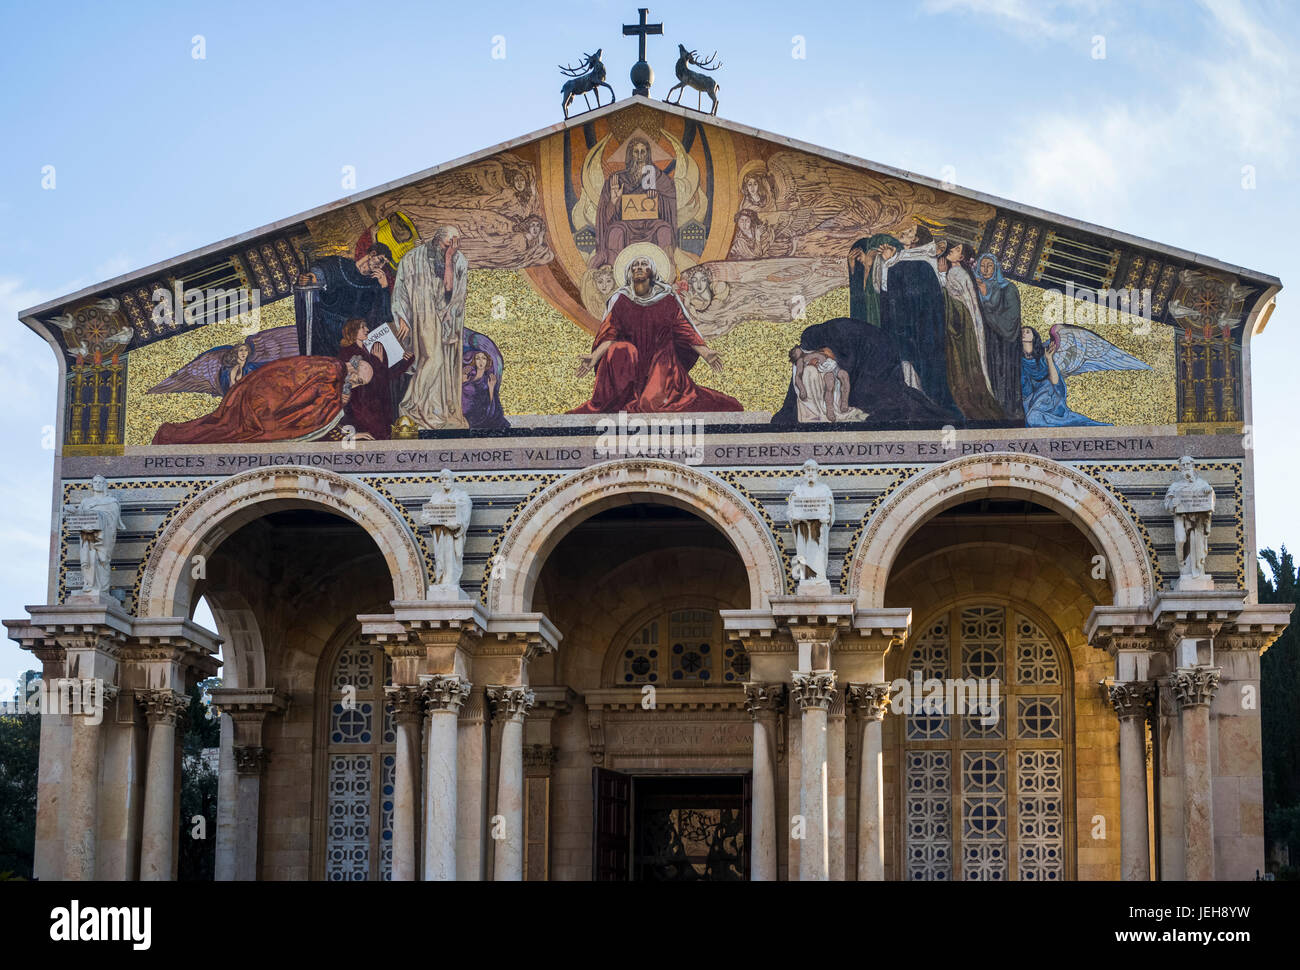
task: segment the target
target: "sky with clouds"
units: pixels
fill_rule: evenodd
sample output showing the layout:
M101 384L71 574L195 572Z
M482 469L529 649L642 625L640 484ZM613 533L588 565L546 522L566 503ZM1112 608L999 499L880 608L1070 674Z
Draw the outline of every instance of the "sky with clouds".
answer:
M619 30L637 16L633 5L574 1L565 5L389 3L385 4L225 2L33 5L6 0L0 65L0 227L0 414L0 615L14 618L45 598L56 374L51 349L16 319L21 309L342 197L342 167L353 166L361 190L560 121L558 65L602 46L611 84L625 98L636 44ZM671 82L676 43L719 53L722 117L1268 272L1300 290L1288 260L1299 251L1288 232L1300 222L1300 79L1290 52L1300 46L1300 6L1286 0L1204 0L1138 4L1100 0L922 0L918 3L802 4L716 1L654 4L650 19L665 22L665 36L648 39L660 98ZM1300 320L1288 288L1253 351L1259 543L1300 547L1295 385L1300 353ZM0 645L0 679L35 663L8 640ZM43 167L54 166L55 188L42 188Z

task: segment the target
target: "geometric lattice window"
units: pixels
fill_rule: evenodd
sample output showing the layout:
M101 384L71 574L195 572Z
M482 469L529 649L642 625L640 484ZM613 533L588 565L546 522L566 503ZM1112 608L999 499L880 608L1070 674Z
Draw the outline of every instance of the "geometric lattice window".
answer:
M623 645L615 672L616 683L620 685L705 686L716 684L740 684L748 680L750 659L746 651L739 644L724 643L719 615L715 609L682 609L665 612L646 623Z
M326 849L325 878L331 881L361 881L391 878L393 805L395 773L395 725L391 706L386 703L383 688L391 682L391 660L378 648L355 643L341 650L330 679L330 712L327 739Z
M1059 649L1035 622L1011 608L994 604L980 604L949 610L925 625L908 644L905 668L909 685L922 684L924 692L904 714L903 759L904 873L908 880L1057 881L1065 878L1066 825L1065 792L1067 743L1072 734L1066 721L1065 676Z

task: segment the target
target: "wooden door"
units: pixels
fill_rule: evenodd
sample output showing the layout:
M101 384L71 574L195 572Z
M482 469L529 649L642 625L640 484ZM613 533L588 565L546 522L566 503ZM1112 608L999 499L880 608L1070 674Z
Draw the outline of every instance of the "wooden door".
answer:
M629 881L631 873L631 779L628 775L597 767L593 769L593 806L594 810L593 879L597 881Z

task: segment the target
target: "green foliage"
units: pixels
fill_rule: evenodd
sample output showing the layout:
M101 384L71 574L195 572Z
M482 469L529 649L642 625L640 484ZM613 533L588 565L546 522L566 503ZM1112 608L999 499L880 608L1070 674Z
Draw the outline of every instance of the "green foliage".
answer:
M1261 726L1266 840L1270 845L1289 844L1293 861L1300 858L1300 629L1294 622L1261 658ZM1291 553L1283 546L1279 552L1266 548L1259 556L1268 565L1271 575L1266 577L1261 568L1259 574L1259 601L1273 603L1294 603L1300 600L1300 577Z
M186 755L197 757L204 748L220 747L220 721L204 699L206 692L221 685L221 679L213 677L195 684L189 691L189 721L184 737L183 750Z
M189 721L183 744L178 879L184 881L212 880L214 876L218 776L202 759L202 750L220 747L220 721L204 698L208 691L221 685L220 678L208 678L189 689Z
M31 879L33 872L40 734L40 715L21 714L13 716L0 717L0 873L10 878Z
M186 756L183 764L182 773L178 875L180 881L211 881L214 877L218 776L200 759Z

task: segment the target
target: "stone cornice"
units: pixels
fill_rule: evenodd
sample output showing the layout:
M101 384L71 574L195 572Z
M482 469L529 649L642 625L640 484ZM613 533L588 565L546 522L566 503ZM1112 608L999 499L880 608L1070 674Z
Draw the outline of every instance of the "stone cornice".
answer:
M739 685L728 687L655 687L653 698L653 710L707 711L712 710L741 710L745 705L745 694ZM644 705L646 695L640 689L643 685L587 690L582 697L588 709L621 710L648 710Z
M533 686L536 706L532 717L552 717L567 715L573 711L575 702L579 699L580 695L565 685Z

